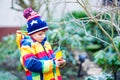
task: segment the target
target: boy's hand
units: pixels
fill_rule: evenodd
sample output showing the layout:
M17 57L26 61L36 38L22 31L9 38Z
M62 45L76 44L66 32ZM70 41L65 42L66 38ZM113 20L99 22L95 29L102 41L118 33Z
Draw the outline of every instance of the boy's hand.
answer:
M66 64L66 60L65 60L61 58L60 59L56 59L55 61L56 63L56 67L62 67Z

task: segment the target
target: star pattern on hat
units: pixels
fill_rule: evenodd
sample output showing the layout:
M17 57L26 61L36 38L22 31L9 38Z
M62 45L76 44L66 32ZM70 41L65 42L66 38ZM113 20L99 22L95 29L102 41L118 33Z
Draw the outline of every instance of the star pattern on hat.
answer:
M41 17L41 21L44 21L43 17L42 19Z
M37 24L38 23L37 20L32 20L31 24L30 22L31 26L34 24Z

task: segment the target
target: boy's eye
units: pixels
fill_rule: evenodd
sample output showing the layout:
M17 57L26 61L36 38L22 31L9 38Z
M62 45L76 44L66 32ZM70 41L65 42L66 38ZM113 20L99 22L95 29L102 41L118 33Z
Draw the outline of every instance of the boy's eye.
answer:
M38 34L41 36L43 34Z
M38 35L41 36L45 34L45 32L41 32L43 33L39 33Z

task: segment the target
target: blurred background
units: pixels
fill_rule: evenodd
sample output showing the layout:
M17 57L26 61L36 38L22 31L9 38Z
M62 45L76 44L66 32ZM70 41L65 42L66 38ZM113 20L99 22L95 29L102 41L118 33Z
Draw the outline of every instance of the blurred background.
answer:
M63 80L120 80L120 25L120 1L118 0L1 0L0 3L0 37L0 80L26 80L25 77L24 71L19 61L20 53L19 49L17 48L16 41L16 30L26 30L26 22L27 22L23 16L23 10L29 7L33 8L36 11L40 14L42 18L46 20L49 25L49 29L47 33L47 38L48 40L52 45L54 51L58 50L59 48L61 49L63 53L63 59L64 57L67 61L66 66L65 65L62 69L61 67L61 73L63 77Z

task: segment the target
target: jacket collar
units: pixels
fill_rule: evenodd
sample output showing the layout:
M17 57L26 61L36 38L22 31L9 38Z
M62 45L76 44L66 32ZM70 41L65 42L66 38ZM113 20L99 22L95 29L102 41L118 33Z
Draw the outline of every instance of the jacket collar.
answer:
M46 40L47 40L46 36L41 43L43 45L44 45ZM33 42L37 42L37 40L36 40L32 37L31 37L33 41Z

